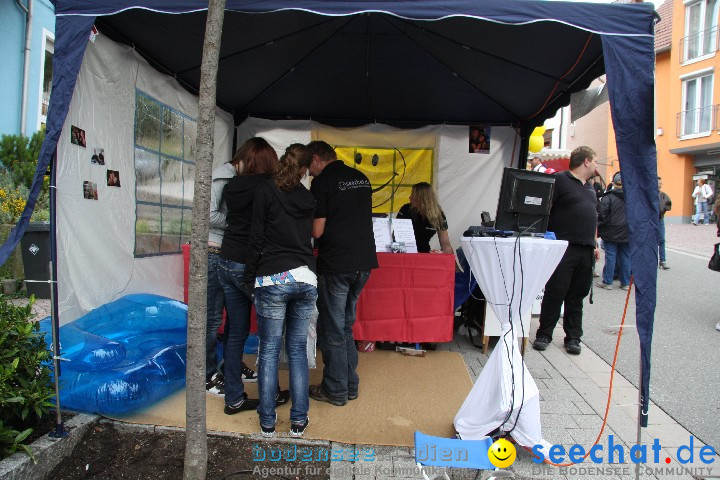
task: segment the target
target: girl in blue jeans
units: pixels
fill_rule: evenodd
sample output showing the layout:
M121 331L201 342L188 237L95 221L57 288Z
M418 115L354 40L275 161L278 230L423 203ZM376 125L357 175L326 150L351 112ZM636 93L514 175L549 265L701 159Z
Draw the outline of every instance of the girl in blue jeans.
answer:
M253 201L256 188L265 183L277 172L278 164L277 154L267 141L260 137L255 137L246 141L240 149L240 160L243 164L242 173L229 179L222 192L221 196L227 207L226 226L222 240L218 265L218 277L223 289L227 312L224 380L225 400L224 413L230 415L256 409L258 405L258 400L249 398L245 391L242 377L243 371L243 350L250 326L251 297L244 283L248 254L249 232L252 221ZM283 402L284 396L278 396L278 402Z
M259 380L259 405L257 409L263 436L274 436L277 419L275 411L278 380L278 361L284 332L290 370L290 394L292 402L290 413L290 437L302 437L309 423L308 364L306 347L309 322L314 313L317 296L317 279L315 273L315 260L310 239L315 207L313 195L299 182L307 173L311 157L303 144L292 144L279 161L279 169L274 178L259 185L255 188L245 278L248 290L254 291L254 299L257 315L260 344L258 372Z

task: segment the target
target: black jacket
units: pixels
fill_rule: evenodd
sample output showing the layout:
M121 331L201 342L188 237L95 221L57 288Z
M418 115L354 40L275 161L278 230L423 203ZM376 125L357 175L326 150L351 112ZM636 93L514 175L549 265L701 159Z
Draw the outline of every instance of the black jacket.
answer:
M659 192L659 212L661 220L665 216L666 212L671 210L672 206L671 199L667 194L663 192Z
M271 179L258 185L255 191L245 276L245 283L254 282L255 276L264 276L287 271L305 265L315 272L315 260L311 243L311 234L315 208L314 196L301 184L289 192L279 190Z
M616 187L605 194L599 203L598 212L598 235L605 241L620 243L625 243L629 242L625 207L624 189Z
M271 176L263 174L264 175L240 175L232 178L225 187L222 196L227 206L227 215L226 219L227 225L223 239L221 250L222 257L242 264L246 264L247 248L253 211L253 202L255 190L258 185L267 181Z

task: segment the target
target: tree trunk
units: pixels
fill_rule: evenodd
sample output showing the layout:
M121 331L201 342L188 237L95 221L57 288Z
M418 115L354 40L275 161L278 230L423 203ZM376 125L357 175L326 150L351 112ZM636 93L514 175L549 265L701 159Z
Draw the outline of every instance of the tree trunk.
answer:
M195 173L189 281L187 350L186 361L186 446L183 479L188 480L205 480L207 471L207 434L206 427L205 356L207 301L207 255L209 224L209 214L214 142L217 72L225 5L225 0L210 0L208 10L201 68L201 78L199 95L196 169Z

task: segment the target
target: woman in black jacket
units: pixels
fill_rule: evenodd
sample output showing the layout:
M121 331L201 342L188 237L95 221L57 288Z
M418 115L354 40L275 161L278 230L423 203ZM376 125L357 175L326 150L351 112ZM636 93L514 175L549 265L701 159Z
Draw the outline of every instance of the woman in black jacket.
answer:
M272 181L263 182L255 188L245 279L254 290L260 343L259 360L259 391L260 403L258 410L262 434L266 436L274 435L277 416L275 412L278 378L278 359L285 330L285 345L290 367L290 394L292 399L290 437L302 437L309 423L308 364L306 345L310 318L314 314L317 297L317 279L315 273L315 262L311 242L311 233L315 207L314 197L301 182L309 167L311 158L306 147L300 143L289 146L279 162L279 170Z
M244 152L242 174L231 178L223 191L222 198L227 204L227 227L223 236L218 267L218 276L225 295L227 315L226 332L226 342L224 354L225 404L224 412L229 415L258 408L258 400L250 399L244 391L242 379L242 359L245 342L249 333L251 302L250 295L244 287L245 266L247 262L249 234L253 211L253 200L256 187L274 176L278 167L277 154L264 138L256 137L248 140L239 150Z
M620 288L624 290L628 290L631 273L631 265L628 232L625 205L625 197L622 185L621 173L617 172L613 178L614 188L604 195L598 205L598 236L602 238L605 250L605 265L603 271L602 282L595 284L600 288L611 290L614 276L616 260L619 264Z

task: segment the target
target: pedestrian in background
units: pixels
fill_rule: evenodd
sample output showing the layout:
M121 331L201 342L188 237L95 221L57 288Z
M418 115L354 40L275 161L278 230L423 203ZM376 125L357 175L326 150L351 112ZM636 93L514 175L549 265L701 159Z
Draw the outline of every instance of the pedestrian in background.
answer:
M602 238L605 249L605 264L602 281L596 284L600 288L611 290L616 262L619 262L620 289L628 290L631 269L630 264L629 240L625 207L625 200L621 173L617 172L613 177L614 188L604 195L600 202L598 209L598 235Z
M532 171L537 172L543 173L547 170L546 166L542 164L542 160L540 156L533 156L529 161L530 167Z
M695 188L692 194L696 208L696 213L693 219L693 224L698 226L700 214L702 214L706 225L709 225L710 222L708 204L708 199L713 195L712 189L706 183L706 179L699 179Z
M666 263L665 238L666 239L664 217L666 212L671 210L672 206L671 199L666 193L662 191L662 182L661 177L658 177L659 201L659 225L658 223L659 233L658 237L659 245L659 267L665 270L670 270Z

